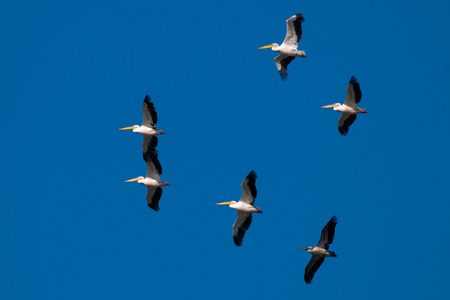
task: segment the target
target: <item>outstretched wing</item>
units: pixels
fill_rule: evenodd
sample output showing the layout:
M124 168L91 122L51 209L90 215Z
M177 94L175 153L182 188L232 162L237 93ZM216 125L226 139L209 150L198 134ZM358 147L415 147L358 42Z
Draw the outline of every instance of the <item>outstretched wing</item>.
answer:
M245 233L248 229L252 221L252 214L238 211L238 216L234 224L233 225L233 236L234 244L237 246L242 246L243 240Z
M151 152L156 148L158 144L158 140L157 136L143 135L144 137L142 146L143 148L143 155L144 161L148 161L150 158Z
M147 198L147 202L149 207L155 211L159 211L159 201L161 197L163 191L161 187L148 187Z
M297 14L287 19L289 20L286 20L287 29L286 36L283 42L285 44L297 46L297 45L300 41L302 37L302 22L304 22L304 18L302 14Z
M311 283L316 272L324 261L324 258L316 255L313 255L311 259L305 268L305 270L304 279L307 284L310 284Z
M253 205L255 199L257 195L256 182L257 176L256 172L252 170L247 176L241 184L242 192L242 194L240 200L248 204Z
M339 118L338 125L338 129L339 133L343 136L347 135L349 130L349 127L353 124L357 117L357 115L355 114L342 113L341 117Z
M326 225L322 228L321 235L320 239L317 245L317 247L319 247L328 250L329 246L333 241L335 232L335 228L337 224L338 221L336 216L333 216Z
M295 59L295 56L287 56L283 54L281 54L274 58L276 65L276 66L282 79L282 80L286 80L288 76L287 69L288 64Z
M347 95L344 104L351 107L355 107L357 103L359 103L362 97L362 93L360 87L360 85L356 77L352 76L349 82L347 89Z
M157 114L154 105L149 96L150 95L146 95L143 104L143 121L142 126L153 127L157 122Z

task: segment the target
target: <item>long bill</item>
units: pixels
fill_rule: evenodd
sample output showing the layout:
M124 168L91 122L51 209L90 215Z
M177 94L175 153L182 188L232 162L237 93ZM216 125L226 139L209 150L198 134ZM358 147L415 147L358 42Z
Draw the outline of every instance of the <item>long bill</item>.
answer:
M271 44L269 45L263 46L257 49L267 49L275 47L275 45Z
M134 182L139 180L140 179L138 176L137 178L133 178L125 181L126 182Z
M136 128L133 126L129 127L120 128L119 130L132 130Z
M229 205L233 203L231 202L223 202L219 203L216 203L216 205Z
M297 249L301 251L308 250L308 247L304 248Z
M320 107L323 108L333 108L339 106L339 104L329 104L331 105L327 105Z

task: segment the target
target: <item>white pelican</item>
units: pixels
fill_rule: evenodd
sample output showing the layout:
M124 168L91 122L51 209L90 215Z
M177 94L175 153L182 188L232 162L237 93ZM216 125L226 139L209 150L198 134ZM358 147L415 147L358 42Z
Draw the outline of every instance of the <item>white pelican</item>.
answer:
M308 284L312 282L315 273L319 268L324 261L324 257L338 257L334 252L328 251L329 246L333 241L334 236L335 232L335 228L338 220L336 216L333 216L327 224L322 228L321 235L320 239L316 247L310 247L298 249L299 250L306 250L313 255L309 263L305 268L304 280Z
M356 78L352 76L349 82L347 89L347 95L344 104L337 103L324 106L321 108L332 108L336 111L343 112L338 122L338 129L339 133L343 136L347 135L349 128L353 123L356 119L356 115L360 113L368 113L364 108L358 108L357 103L359 103L362 95L359 83Z
M144 153L144 158L147 164L147 174L145 178L142 176L124 181L127 182L132 182L136 181L141 184L145 185L148 189L147 196L147 202L149 207L157 212L160 209L158 204L162 194L162 187L171 185L166 181L161 181L160 177L158 176L162 174L162 168L160 163L158 159L158 153L156 149L150 145L153 141L149 140L149 144L146 150L146 153Z
M274 59L278 70L281 76L282 80L286 80L288 75L287 71L287 67L291 61L295 59L295 57L306 57L305 51L301 50L302 51L297 50L298 44L302 37L302 22L304 22L304 18L302 14L297 14L286 20L287 30L286 36L281 46L276 43L261 47L258 49L265 49L272 48L272 50L281 53Z
M153 136L165 134L164 130L157 130L155 126L157 122L157 114L153 103L148 95L146 95L143 104L143 121L141 126L137 125L132 125L134 126L121 128L118 130L133 130L133 132L139 133L144 135L144 137L147 136L153 137Z
M263 213L260 207L255 207L253 206L257 193L256 185L255 185L257 176L256 172L252 170L244 180L241 184L242 194L239 202L234 201L228 202L217 203L217 205L228 205L232 208L238 211L238 216L233 226L233 239L236 246L242 246L242 244L245 233L248 229L252 221L252 213Z

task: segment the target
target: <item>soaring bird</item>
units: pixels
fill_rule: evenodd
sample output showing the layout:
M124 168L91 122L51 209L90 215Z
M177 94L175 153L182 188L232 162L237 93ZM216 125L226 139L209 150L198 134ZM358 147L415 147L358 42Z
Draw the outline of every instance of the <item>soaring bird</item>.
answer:
M338 122L338 129L339 133L343 136L347 135L349 128L353 123L356 119L356 115L360 113L368 113L365 109L357 107L357 103L361 102L360 101L362 96L360 85L356 77L352 76L349 82L347 89L347 95L344 104L337 103L324 106L321 108L333 108L334 111L343 112Z
M147 174L145 178L142 176L127 180L124 182L132 182L136 181L141 184L147 186L148 190L146 198L149 207L155 211L159 211L159 201L163 192L161 187L171 185L166 181L161 181L160 177L158 176L162 174L162 168L160 163L158 159L158 153L155 147L151 146L152 140L149 140L147 147L146 152L143 154L147 164Z
M243 240L245 233L248 229L252 221L252 213L263 213L260 207L255 207L253 206L257 193L256 185L255 185L257 176L256 172L252 170L244 180L241 184L242 194L239 202L234 201L217 203L217 205L228 205L232 208L238 211L238 215L236 220L233 226L233 238L235 246L242 246Z
M165 134L164 130L157 130L155 126L158 120L156 111L153 103L148 95L146 95L143 104L143 121L141 126L137 125L132 125L134 126L121 128L118 130L132 130L137 133L143 134L145 140L145 137L150 138L159 135ZM146 142L144 139L144 145Z
M306 250L313 255L309 263L305 268L304 280L309 285L312 281L315 273L319 268L324 261L324 257L338 257L334 252L328 251L329 246L333 241L334 236L335 232L335 228L338 220L336 216L333 216L327 224L323 228L321 232L321 236L319 241L315 248L310 247L298 249L299 250Z
M261 49L265 49L272 48L273 51L281 53L275 59L276 66L281 76L282 80L286 80L288 76L287 67L291 61L295 59L295 57L306 57L305 51L301 50L297 50L298 44L302 37L302 22L304 22L304 18L302 14L297 14L286 20L287 31L285 39L281 45L275 43L258 48Z

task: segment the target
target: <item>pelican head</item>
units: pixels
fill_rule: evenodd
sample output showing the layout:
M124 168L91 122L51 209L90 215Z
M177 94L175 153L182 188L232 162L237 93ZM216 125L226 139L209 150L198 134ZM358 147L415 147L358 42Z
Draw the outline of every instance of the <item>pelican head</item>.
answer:
M335 103L333 104L327 105L320 107L323 108L335 108L341 106L341 104L339 103Z
M135 128L136 129L140 127L139 125L132 125L134 126L121 128L118 130L133 130L133 132Z
M138 181L136 182L140 183L139 181L144 179L144 178L143 176L139 176L139 177L134 178L124 181L127 182L133 182Z
M272 43L272 44L264 46L263 46L257 49L267 49L277 47L278 47L280 46L276 43Z
M230 205L238 203L235 201L229 201L231 202L226 202L216 203L216 205Z

